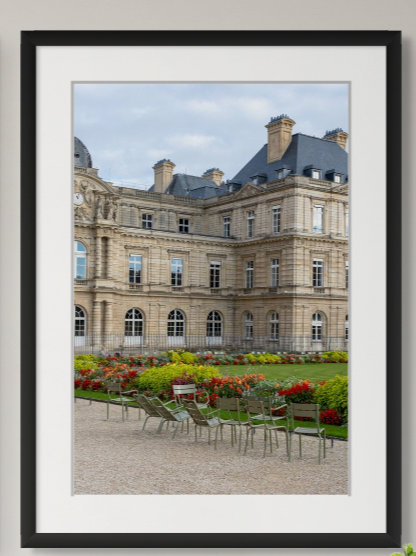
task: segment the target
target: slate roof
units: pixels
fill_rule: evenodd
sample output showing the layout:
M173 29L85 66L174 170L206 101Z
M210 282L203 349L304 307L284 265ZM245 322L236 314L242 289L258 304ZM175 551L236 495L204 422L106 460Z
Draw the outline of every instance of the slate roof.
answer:
M83 142L76 137L74 137L74 166L78 166L83 167L92 168L92 159L90 154L87 148Z
M343 174L341 181L343 184L348 173L348 153L334 141L329 141L299 133L292 136L292 141L281 159L271 163L267 163L267 143L260 150L234 177L232 181L239 181L244 185L248 182L252 181L251 177L263 173L267 175L266 182L277 180L276 170L285 166L291 169L291 174L300 175L305 175L304 169L308 166L311 166L322 171L322 179L326 179L326 173L333 169L338 173Z
M209 180L205 178L183 174L175 174L165 192L167 194L190 197L195 198L206 199L228 192L224 190L220 191L220 189L213 180ZM154 185L148 190L150 191L154 191Z

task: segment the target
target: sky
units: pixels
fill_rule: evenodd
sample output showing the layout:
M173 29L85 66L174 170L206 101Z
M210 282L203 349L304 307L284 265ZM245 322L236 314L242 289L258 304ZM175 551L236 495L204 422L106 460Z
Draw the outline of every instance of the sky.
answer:
M218 168L225 173L224 180L231 179L267 142L267 130L264 126L274 117L286 114L297 123L292 131L321 137L329 130L339 127L348 132L348 84L212 84L141 84L74 84L74 133L87 147L91 155L94 167L99 168L99 176L118 185L147 188L154 183L152 165L165 157L176 164L174 172L200 176L209 168Z

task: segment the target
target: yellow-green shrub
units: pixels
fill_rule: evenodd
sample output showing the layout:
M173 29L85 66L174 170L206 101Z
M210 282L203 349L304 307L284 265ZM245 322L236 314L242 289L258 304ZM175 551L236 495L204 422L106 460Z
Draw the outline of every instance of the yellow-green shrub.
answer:
M100 358L91 354L83 354L74 356L74 370L78 371L82 369L98 369L98 362Z
M195 354L188 352L182 352L180 351L176 352L172 351L167 353L170 356L170 360L175 363L179 363L182 362L188 364L189 364L198 360L198 356Z
M257 362L261 364L263 364L267 362L274 363L281 360L280 356L268 353L267 353L256 355L254 353L250 353L245 356L250 362L252 361Z
M338 361L342 360L346 362L348 362L348 353L343 351L329 351L321 354L321 355L324 359L328 359Z
M219 378L221 375L218 370L213 367L207 366L201 366L173 363L160 367L156 367L148 369L141 374L136 380L137 387L141 391L150 391L156 394L162 391L166 391L170 386L173 380L182 376L185 372L189 375L194 375L196 384L202 384L205 380L209 381L214 377Z
M343 419L345 422L348 421L348 376L340 376L338 375L329 380L324 384L317 386L314 395L314 402L319 404L322 409L335 409Z

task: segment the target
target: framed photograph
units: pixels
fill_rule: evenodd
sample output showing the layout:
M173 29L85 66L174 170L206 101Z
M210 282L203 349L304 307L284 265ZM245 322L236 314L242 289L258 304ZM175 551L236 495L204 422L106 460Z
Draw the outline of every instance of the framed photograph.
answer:
M401 39L400 31L174 31L76 32L24 31L21 37L21 111L22 305L21 546L72 548L398 548L401 544ZM35 269L29 281L26 269Z

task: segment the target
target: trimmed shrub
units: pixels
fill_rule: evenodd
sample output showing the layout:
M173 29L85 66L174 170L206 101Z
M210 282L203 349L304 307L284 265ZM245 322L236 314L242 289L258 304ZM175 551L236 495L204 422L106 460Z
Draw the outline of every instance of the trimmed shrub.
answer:
M184 362L182 363L189 364L195 362L199 359L198 355L189 352L185 352L180 350L176 351L169 351L168 354L169 357L171 362L175 363L179 363Z
M319 404L322 410L333 409L337 411L345 424L348 420L348 376L341 376L337 375L337 376L318 386L314 394L314 402Z
M98 369L98 362L102 360L98 357L91 354L84 354L82 355L78 355L74 356L74 370L79 371L82 369Z
M160 367L154 367L143 372L135 381L135 383L139 391L148 391L157 394L169 391L172 383L175 379L180 378L186 373L188 377L192 376L194 383L199 385L206 381L210 381L212 378L221 376L218 370L213 367L205 366L199 366L173 363Z
M348 362L348 353L343 351L329 351L321 354L321 357L326 360L329 360L339 362Z

